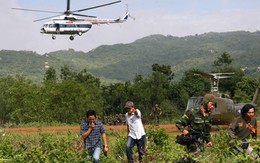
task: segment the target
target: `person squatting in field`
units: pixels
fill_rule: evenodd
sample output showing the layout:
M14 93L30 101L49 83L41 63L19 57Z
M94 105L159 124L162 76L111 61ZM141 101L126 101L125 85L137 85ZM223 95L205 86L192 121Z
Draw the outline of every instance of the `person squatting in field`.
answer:
M84 140L84 148L88 150L88 154L90 155L93 160L94 163L98 163L100 162L101 146L101 136L102 134L103 144L103 151L105 155L107 154L108 150L108 146L106 137L105 130L102 123L100 121L96 120L96 112L93 110L88 110L86 113L87 120L82 122L80 128L80 134Z
M146 140L145 131L142 122L141 116L141 112L140 110L135 108L134 104L132 101L128 101L125 105L125 110L126 108L127 112L125 115L127 127L127 136L128 134L126 148L127 158L129 163L134 163L132 149L136 143L137 146L139 155L139 159L140 163L142 161L142 157L144 154L146 149L145 144L145 138Z
M203 104L200 106L187 110L184 114L176 123L177 128L182 132L184 137L190 136L194 133L196 133L198 137L197 136L196 141L191 142L186 145L186 149L187 153L191 153L195 156L200 154L200 153L204 151L204 142L206 142L206 147L210 147L213 145L211 141L211 137L210 133L212 124L211 113L215 105L215 98L213 94L206 94L203 98ZM178 162L196 162L191 158L186 158L184 157L177 161Z

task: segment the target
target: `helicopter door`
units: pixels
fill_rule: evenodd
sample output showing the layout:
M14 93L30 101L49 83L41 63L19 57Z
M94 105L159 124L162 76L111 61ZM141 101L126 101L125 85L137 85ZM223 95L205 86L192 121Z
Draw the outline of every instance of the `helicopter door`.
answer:
M56 32L59 33L60 33L60 24L59 23L55 23L54 26L56 28Z
M75 26L78 32L78 35L81 36L82 34L82 32L80 26L82 25L78 24L75 24Z

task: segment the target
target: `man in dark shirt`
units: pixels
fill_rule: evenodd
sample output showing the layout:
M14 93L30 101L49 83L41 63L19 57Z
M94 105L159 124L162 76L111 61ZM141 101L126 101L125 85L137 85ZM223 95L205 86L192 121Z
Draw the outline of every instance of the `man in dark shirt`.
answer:
M241 116L234 119L228 131L229 135L231 139L230 144L232 146L234 146L233 140L237 140L241 141L240 145L239 146L248 151L247 152L247 153L251 153L252 151L252 149L247 141L250 137L255 138L257 138L257 121L255 117L254 116L255 108L254 106L250 104L245 104L241 110ZM233 150L235 153L239 151L234 150L239 148L234 147Z
M96 120L96 112L93 110L88 110L86 114L87 118L87 120L82 122L80 128L80 134L84 140L85 149L89 149L88 150L89 155L93 158L93 162L96 163L97 163L100 161L101 146L101 136L102 134L103 144L103 149L105 155L108 151L108 147L106 137L105 130L102 123L100 121Z

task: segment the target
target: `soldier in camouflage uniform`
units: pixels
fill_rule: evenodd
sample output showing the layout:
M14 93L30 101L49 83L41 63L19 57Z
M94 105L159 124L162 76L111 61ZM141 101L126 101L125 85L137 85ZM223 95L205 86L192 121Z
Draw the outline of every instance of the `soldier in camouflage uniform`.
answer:
M150 113L150 117L151 116L156 120L157 124L159 124L159 120L160 116L162 113L161 109L158 104L154 104L156 105L152 108L152 112Z
M206 94L203 99L203 103L201 106L187 110L183 116L176 123L177 128L185 135L188 135L193 132L199 133L200 136L197 141L194 142L188 145L187 146L187 152L190 153L198 154L204 151L204 142L206 142L207 146L210 147L212 146L211 138L210 134L212 123L211 117L210 116L211 112L214 107L215 103L215 100L214 95L210 94Z

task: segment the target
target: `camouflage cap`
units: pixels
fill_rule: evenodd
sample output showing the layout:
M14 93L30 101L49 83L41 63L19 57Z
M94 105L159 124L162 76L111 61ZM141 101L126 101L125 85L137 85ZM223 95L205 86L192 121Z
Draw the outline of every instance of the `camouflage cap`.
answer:
M203 97L203 101L206 105L208 102L214 102L215 104L215 96L212 94L207 94Z
M127 101L124 107L125 108L129 108L134 107L134 103L131 101Z

